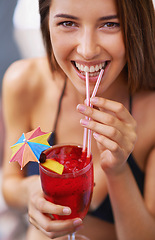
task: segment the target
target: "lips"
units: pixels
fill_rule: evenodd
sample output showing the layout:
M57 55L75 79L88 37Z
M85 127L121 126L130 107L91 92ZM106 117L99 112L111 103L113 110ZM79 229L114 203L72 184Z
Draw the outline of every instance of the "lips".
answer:
M90 81L96 81L100 72L101 69L104 69L104 71L106 67L109 63L109 61L99 62L101 63L94 64L90 65L92 64L87 65L76 61L72 61L72 63L79 77L83 80L85 80L86 71L87 72L89 72Z

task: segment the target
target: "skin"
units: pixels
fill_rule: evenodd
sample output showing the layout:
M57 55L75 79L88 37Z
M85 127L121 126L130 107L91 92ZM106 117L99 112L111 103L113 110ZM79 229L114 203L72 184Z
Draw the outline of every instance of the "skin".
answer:
M154 123L155 113L154 105L155 99L155 92L141 91L134 94L133 100L132 117L129 111L129 95L126 75L124 69L125 61L125 49L118 17L101 21L100 17L111 16L117 16L117 11L114 0L97 0L94 7L94 0L77 1L67 0L53 0L50 11L49 25L52 45L56 59L68 78L66 90L62 103L57 129L57 143L83 143L83 126L93 131L92 146L95 185L90 210L96 209L102 202L109 192L116 224L115 226L91 217L87 218L82 231L92 239L114 239L123 240L146 239L153 240L155 235L155 194L154 190L155 174L155 127ZM3 192L6 201L10 206L28 211L31 225L26 239L52 239L78 230L83 224L81 219L77 219L61 221L51 221L47 214L70 214L70 210L65 206L57 206L45 200L42 191L39 176L24 177L24 173L16 163L9 164L11 152L10 146L14 144L23 132L27 132L39 126L46 132L53 130L58 104L65 78L59 72L51 73L46 58L38 59L24 60L14 63L5 74L3 84L3 107L6 131L4 162ZM89 67L109 60L99 88L97 97L90 100L95 108L88 107L84 104L85 96L85 82L73 65L73 61ZM145 172L144 198L142 198L126 160L132 151L136 162L141 170ZM90 91L92 92L95 84L94 77L90 77ZM99 233L95 236L90 235L90 229ZM59 14L68 14L73 17L65 17ZM90 121L85 120L85 116L91 117ZM67 121L70 115L71 120Z

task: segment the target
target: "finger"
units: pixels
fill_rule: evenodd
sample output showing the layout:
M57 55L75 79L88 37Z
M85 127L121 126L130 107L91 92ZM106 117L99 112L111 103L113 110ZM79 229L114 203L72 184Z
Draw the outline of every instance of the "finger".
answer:
M43 197L39 197L41 198L37 198L37 201L36 199L34 204L33 202L34 205L40 212L49 214L64 215L70 215L71 213L71 209L68 207L54 204L48 201Z
M80 122L83 127L90 129L94 132L96 133L93 133L97 135L102 139L101 135L102 137L103 135L103 139L105 139L107 138L113 142L114 142L119 145L120 148L124 149L125 152L130 153L133 149L137 139L137 135L135 131L131 131L131 129L128 129L127 131L126 127L123 131L123 126L121 130L121 131L113 127L105 125L95 122L91 120L81 119ZM104 147L108 147L108 146L102 143L102 141L101 141L102 145L104 145ZM109 143L111 143L110 141Z
M105 112L103 112L99 110L89 107L86 106L82 104L79 104L77 107L77 109L78 111L86 116L88 116L88 118L90 118L94 120L103 124L107 124L106 125L118 127L118 129L122 129L122 124L120 120L115 116Z
M115 128L121 132L122 132L122 135L124 135L128 132L129 133L134 131L135 132L137 128L137 126L136 122L132 117L128 111L126 110L128 116L127 119L131 119L133 120L129 123L126 123L117 117L116 115L108 113L95 109L88 107L85 105L80 104L77 106L77 110L83 114L96 121L106 125L115 127Z
M104 150L106 151L102 152L101 161L102 159L101 164L101 166L105 173L106 172L107 174L111 174L111 173L116 175L117 173L117 175L125 171L123 170L125 165L126 164L122 164L121 159L119 165L118 162L116 159L117 159L113 153L108 150Z
M35 226L36 228L41 230L44 229L44 232L47 225L48 226L50 219L47 215L43 214L40 212L36 211L32 211L31 214L29 211L29 222Z
M115 158L115 159L119 159L119 161L124 160L126 160L131 152L133 151L134 145L134 144L130 142L130 143L125 145L125 147L121 146L114 141L104 136L94 132L93 135L97 142L100 144L101 148L103 148L109 150Z
M49 238L54 239L54 238L63 236L68 234L71 233L69 230L56 232L47 231L41 226L32 218L28 220L30 221L30 222L33 226L44 234Z
M30 217L29 220L36 228L40 230L49 237L51 237L53 238L68 234L69 233L77 231L81 226L82 228L82 220L78 218L77 219L65 220L51 220L46 216L38 212L38 213L35 214L35 219L34 217Z
M115 169L115 171L120 167L118 166L122 166L122 163L128 158L128 154L123 151L123 149L117 144L109 139L104 137L104 136L94 133L94 137L97 141L97 142L100 146L101 150L101 154L100 155L102 162L102 166L103 170L110 169ZM106 150L102 151L102 147L103 145Z
M120 151L120 147L117 143L106 137L95 132L93 134L94 137L97 141L98 142L102 145L103 145L105 149L107 149L112 152L116 152Z
M41 232L42 230L42 234L43 232L49 239L53 239L57 238L55 239L59 238L60 240L60 237L66 236L73 233L74 232L68 231L63 231L56 233L58 232L47 232L43 229L39 229ZM64 239L63 237L62 239Z
M54 231L52 232L68 231L72 231L72 232L74 231L82 225L82 220L79 218L75 218L77 219L61 220L55 220L49 221L48 225L43 228L48 232L50 232Z
M121 143L124 137L119 130L113 127L106 125L104 125L100 123L90 120L85 119L81 119L80 122L82 126L90 129L95 132L99 134L101 134L118 143Z
M117 117L122 120L128 123L133 122L134 119L133 118L129 112L124 106L122 103L117 102L103 98L95 97L96 98L91 98L90 100L91 104L92 104L97 107L100 108L110 111L111 111L116 114Z

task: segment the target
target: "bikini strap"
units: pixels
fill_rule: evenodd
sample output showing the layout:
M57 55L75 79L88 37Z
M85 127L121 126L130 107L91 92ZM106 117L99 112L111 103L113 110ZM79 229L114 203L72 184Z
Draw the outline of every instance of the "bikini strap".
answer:
M132 99L133 101L132 96L130 93L129 100L129 111L132 116Z
M52 146L56 144L56 129L58 121L59 115L60 113L62 100L65 92L67 80L67 78L65 78L65 80L61 95L59 101L58 109L57 112L54 125L54 128L51 135L50 136L48 140L48 143Z
M61 95L59 101L59 103L57 113L55 120L53 132L54 130L54 133L56 129L59 116L60 113L62 100L65 92L67 80L67 78L65 78L65 80Z

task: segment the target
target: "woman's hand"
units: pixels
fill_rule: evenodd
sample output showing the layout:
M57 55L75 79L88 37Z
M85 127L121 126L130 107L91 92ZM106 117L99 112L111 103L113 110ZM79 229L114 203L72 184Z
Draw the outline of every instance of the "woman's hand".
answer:
M133 150L137 138L136 129L136 122L126 108L120 103L102 98L96 97L91 99L91 104L97 108L91 108L81 104L78 105L77 108L79 112L89 117L91 120L81 119L81 125L93 131L93 135L97 142L100 152L103 170L108 174L117 174L123 170L124 163L125 163L129 155Z
M56 220L52 219L52 215L54 214L59 215L70 215L71 211L70 208L58 205L56 205L50 202L45 200L43 192L41 186L40 181L40 177L38 176L32 176L33 180L31 184L30 185L29 192L28 209L29 219L30 223L34 225L37 229L41 230L46 236L52 239L74 232L78 229L79 229L82 224L82 220L78 218L77 219L67 220Z

